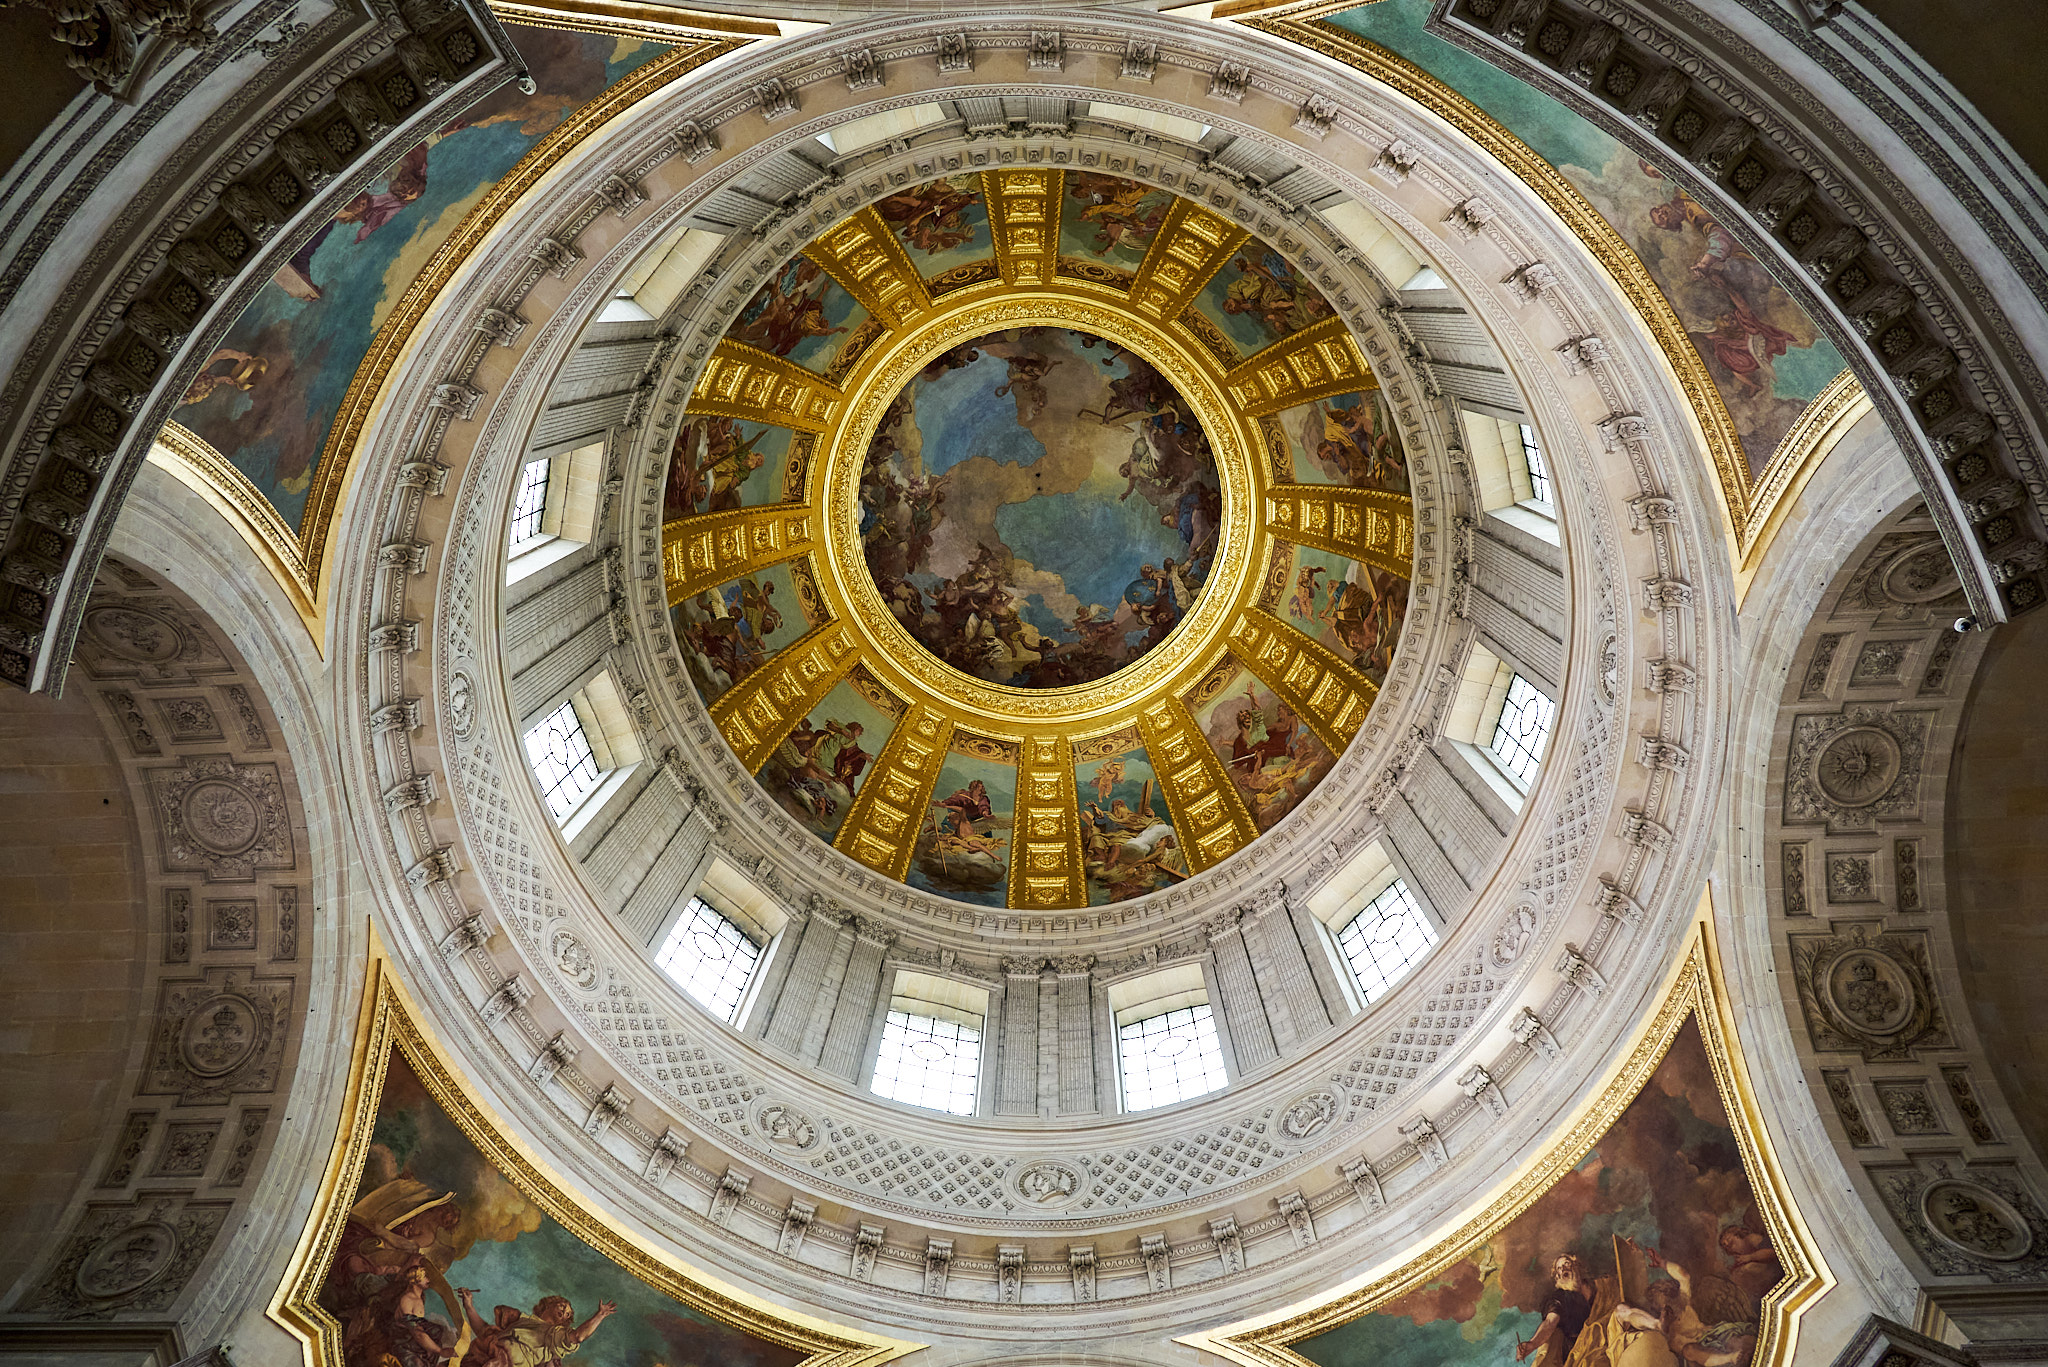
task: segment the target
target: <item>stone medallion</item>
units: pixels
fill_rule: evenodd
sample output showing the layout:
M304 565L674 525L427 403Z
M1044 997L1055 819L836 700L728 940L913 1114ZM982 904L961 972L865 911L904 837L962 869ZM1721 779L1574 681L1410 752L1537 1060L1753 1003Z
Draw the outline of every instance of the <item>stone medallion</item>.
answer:
M1815 756L1814 780L1829 799L1847 808L1869 806L1884 797L1900 774L1902 755L1897 741L1887 732L1875 726L1855 726L1843 730L1829 740Z
M1950 1179L1930 1184L1921 1200L1922 1213L1931 1231L1940 1239L1972 1257L2000 1262L2015 1261L2026 1257L2034 1245L2033 1234L2024 1218L1996 1194L1977 1184Z
M1329 1090L1316 1090L1294 1100L1281 1112L1278 1123L1281 1132L1294 1140L1306 1140L1322 1132L1336 1119L1339 1107L1337 1097Z
M1506 968L1518 960L1534 936L1539 920L1535 907L1526 903L1513 908L1504 922L1495 932L1489 948L1490 958L1497 967Z
M807 1115L784 1103L770 1102L760 1107L755 1116L755 1124L762 1137L777 1148L793 1152L804 1152L816 1146L818 1139L817 1128Z
M467 739L473 730L476 718L475 686L466 671L457 669L450 675L447 704L451 727L457 737Z
M176 658L182 649L182 638L173 624L153 614L129 607L101 607L88 612L85 623L87 630L110 652L122 658L141 663L162 664Z
M202 1078L219 1077L234 1071L255 1051L261 1033L262 1017L254 1005L240 995L222 994L202 1004L187 1017L180 1039L180 1054L187 1069Z
M1089 1183L1088 1169L1081 1162L1062 1159L1044 1159L1025 1164L1012 1178L1012 1189L1024 1206L1047 1211L1063 1209L1079 1201L1086 1193Z
M1824 1006L1849 1034L1881 1040L1901 1033L1914 1025L1918 1016L1918 994L1912 978L1891 956L1859 947L1840 954L1822 969L1819 985Z
M255 844L261 832L261 822L256 803L248 792L235 783L224 780L208 780L193 785L186 790L180 811L185 830L202 847L216 855L229 856L239 855Z
M559 930L552 936L551 949L556 965L567 982L583 991L593 991L600 983L600 971L594 958L585 944L575 935L565 930Z
M1929 540L1900 551L1880 572L1879 582L1885 595L1898 603L1919 604L1932 602L1959 592L1960 586L1948 553L1938 540Z
M75 1279L80 1294L95 1300L110 1300L129 1296L162 1276L170 1267L177 1251L178 1237L172 1227L156 1221L128 1227L102 1241L89 1252L78 1266Z

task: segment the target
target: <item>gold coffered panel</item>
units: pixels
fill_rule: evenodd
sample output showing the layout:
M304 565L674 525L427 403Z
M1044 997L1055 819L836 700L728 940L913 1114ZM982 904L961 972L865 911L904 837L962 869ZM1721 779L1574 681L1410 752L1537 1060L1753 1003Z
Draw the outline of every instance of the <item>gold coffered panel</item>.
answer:
M833 622L813 630L740 680L710 708L712 718L749 772L759 768L798 722L858 660L852 636L843 623Z
M953 722L933 707L921 703L903 717L875 762L874 771L860 788L834 846L882 875L901 881L907 870L942 761L951 742Z
M1377 687L1320 642L1261 612L1251 611L1241 615L1231 628L1232 652L1298 716L1303 719L1333 753L1341 754L1355 735L1378 692Z
M837 281L878 321L903 325L931 307L931 300L924 284L903 246L872 207L862 209L812 243L803 253Z
M1239 250L1272 250L1213 212L1180 198L1143 219L1145 190L1096 185L1051 167L956 176L930 196L904 190L848 218L802 249L872 320L831 381L731 335L717 346L686 408L792 430L805 455L775 489L789 501L679 517L663 526L663 570L673 611L717 628L684 653L714 720L742 764L811 833L871 871L942 896L1052 911L1125 900L1216 867L1289 811L1294 752L1239 756L1244 701L1219 714L1206 682L1230 675L1262 687L1332 753L1346 748L1376 696L1346 632L1359 599L1336 593L1304 630L1277 619L1271 567L1305 553L1338 558L1327 582L1381 598L1371 574L1410 575L1415 519L1407 496L1348 485L1296 484L1281 414L1378 388L1368 364L1338 319L1321 320L1240 363L1225 338L1204 338L1194 299ZM964 635L926 644L910 629L950 623L933 594L968 579L978 499L1004 508L1070 492L1108 473L1116 484L1086 507L1125 508L1140 536L1155 520L1202 560L1200 578L1181 581L1149 551L1138 581L1078 589L1101 558L1083 547L1062 574L1006 540L993 572L1054 578L1069 606L1032 620L1046 652L1105 630L1134 650L1108 671L1062 683L973 674L980 656L941 657L967 640L1010 651L1028 637L1013 612L992 635L989 604L954 609ZM712 590L781 574L786 565L811 630L778 649L772 615L751 616ZM1152 495L1191 432L1215 471L1208 503ZM874 567L914 537L946 539L950 559L914 592ZM1096 423L1119 442L1094 476L1063 475L1068 445L1097 441ZM1020 437L995 451L944 426L966 412L1010 432L1013 405ZM1033 515L1063 549L1092 532L1079 504ZM926 407L899 401L912 386L947 382L974 396ZM949 862L986 871L981 894L930 879ZM875 450L908 464L871 499ZM979 268L986 274L934 297L918 267L941 279ZM1093 251L1103 272L1057 271L1062 254ZM1076 334L1088 350L1045 351L1048 336ZM1100 283L1112 271L1133 282L1129 297ZM1173 611L1163 622L1144 606L1165 596Z
M1140 314L1161 325L1177 317L1250 235L1212 212L1184 199L1176 199L1141 263L1131 289L1131 301Z
M1019 751L1013 855L1010 864L1009 903L1014 907L1061 908L1087 904L1078 822L1079 814L1074 778L1074 760L1067 739L1057 736L1040 736L1025 740Z
M1249 417L1259 417L1315 400L1377 387L1376 379L1341 318L1333 316L1322 320L1268 348L1226 374L1223 386Z
M842 392L812 372L785 359L729 339L721 341L706 362L686 411L723 416L810 432L827 431L843 400Z
M1057 257L1063 172L1053 169L985 173L983 178L999 272L1005 284L1036 287L1051 282Z
M1138 726L1176 820L1194 872L1215 865L1249 843L1257 833L1241 795L1232 784L1217 753L1204 738L1184 705L1177 699L1162 699L1138 715Z
M1413 504L1409 496L1378 490L1364 490L1328 485L1289 485L1274 486L1267 493L1267 531L1284 540L1333 552L1407 578L1411 575L1414 543Z
M779 505L675 520L663 526L662 562L668 603L672 605L731 580L803 554L812 548L815 513L807 506Z

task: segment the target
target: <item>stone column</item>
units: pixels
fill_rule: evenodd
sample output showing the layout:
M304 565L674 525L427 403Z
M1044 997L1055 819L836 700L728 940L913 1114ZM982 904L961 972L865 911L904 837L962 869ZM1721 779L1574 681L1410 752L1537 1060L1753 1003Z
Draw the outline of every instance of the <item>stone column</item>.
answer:
M1059 957L1053 964L1059 980L1058 1002L1059 1074L1059 1113L1064 1116L1097 1113L1094 1038L1091 1003L1093 955Z
M1240 911L1233 910L1207 923L1205 930L1209 939L1221 1001L1217 1005L1226 1022L1238 1071L1246 1074L1278 1057L1273 1031L1266 1014L1258 982L1239 925Z
M843 981L820 1058L821 1069L851 1081L857 1080L866 1042L870 1034L885 952L897 935L866 916L855 916L855 933Z
M1058 1004L1059 978L1047 965L1041 969L1036 989L1038 1003L1037 1078L1038 1115L1050 1121L1057 1117L1060 1079L1059 1014Z
M764 1041L789 1053L799 1052L812 1011L840 936L840 929L847 916L820 897L813 897L807 908L800 939L763 1034Z
M1000 1116L1030 1116L1038 1114L1039 1033L1040 1029L1039 980L1044 961L1042 957L1013 957L1002 960L1005 982L1000 1043L1001 1050L995 1111Z
M1286 885L1279 883L1261 893L1248 910L1240 926L1258 982L1261 986L1277 1052L1290 1052L1326 1028L1330 1021L1287 908Z

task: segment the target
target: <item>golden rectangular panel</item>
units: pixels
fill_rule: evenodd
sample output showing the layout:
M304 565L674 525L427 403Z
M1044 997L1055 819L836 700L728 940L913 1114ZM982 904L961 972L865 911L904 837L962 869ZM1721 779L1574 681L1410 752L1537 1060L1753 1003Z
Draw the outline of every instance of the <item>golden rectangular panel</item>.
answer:
M828 430L844 397L840 390L805 368L745 344L724 340L717 345L701 373L686 410L691 413L707 413L816 433Z
M1223 381L1231 397L1252 417L1264 416L1319 399L1378 387L1377 380L1341 318L1333 315L1265 349L1230 371Z
M1182 847L1188 856L1191 872L1201 872L1251 842L1257 831L1236 787L1231 783L1219 757L1200 733L1191 714L1178 699L1168 698L1149 707L1138 719L1139 732L1154 763Z
M899 880L905 876L939 770L938 760L950 742L952 723L921 703L904 714L885 742L871 772L854 799L834 844L844 853L886 877Z
M863 208L805 248L804 254L851 293L872 317L886 325L900 325L919 316L932 306L922 279L899 240L872 207Z
M1261 612L1245 612L1231 627L1233 653L1337 754L1341 755L1358 729L1377 694L1377 686L1325 646L1290 626Z
M815 515L809 507L773 506L683 518L664 524L662 535L662 563L668 603L672 606L716 586L804 554L812 549Z
M1047 226L1056 223L1064 180L1063 172L1054 170L983 172L982 179L1000 276L1009 284L1040 285L1051 282L1055 266L1057 233Z
M1329 485L1281 485L1270 487L1266 495L1266 529L1282 540L1338 554L1406 578L1412 575L1414 544L1413 502L1407 495Z
M818 627L774 656L735 685L709 709L712 717L748 772L758 769L792 728L857 661L857 649L850 630L841 622Z
M1072 751L1064 738L1033 737L1017 747L1017 802L1013 829L1023 837L1013 844L1009 889L1011 905L1043 907L1080 907L1088 904L1081 848ZM1033 177L1058 188L1058 173L1033 173Z
M1132 302L1141 312L1162 323L1176 318L1249 234L1189 200L1176 198L1138 269L1131 289Z

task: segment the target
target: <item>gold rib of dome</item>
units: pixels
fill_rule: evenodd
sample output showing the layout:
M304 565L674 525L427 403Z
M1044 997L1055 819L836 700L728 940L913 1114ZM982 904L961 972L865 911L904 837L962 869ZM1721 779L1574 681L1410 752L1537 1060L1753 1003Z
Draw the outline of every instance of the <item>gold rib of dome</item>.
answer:
M781 266L736 318L700 375L670 457L662 551L671 622L694 683L732 751L793 820L865 866L931 894L983 905L1046 909L1099 905L1158 892L1229 857L1287 816L1328 773L1363 721L1391 662L1406 611L1414 534L1405 452L1368 365L1329 303L1272 247L1190 200L1116 176L1037 169L959 175L900 190L828 231Z

